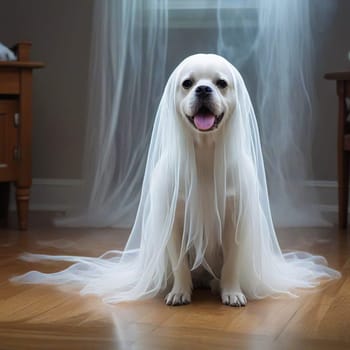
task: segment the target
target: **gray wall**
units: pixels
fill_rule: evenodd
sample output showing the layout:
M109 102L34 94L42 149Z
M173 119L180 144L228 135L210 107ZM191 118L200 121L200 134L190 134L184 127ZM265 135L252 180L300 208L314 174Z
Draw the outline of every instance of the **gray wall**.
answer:
M40 0L0 0L0 41L7 45L12 45L19 41L27 40L33 43L31 59L46 62L46 67L34 73L33 127L33 178L81 178L81 163L86 115L86 102L87 80L92 8L92 0L59 0L54 1Z
M58 1L36 0L0 0L0 40L9 46L20 40L29 40L33 42L32 59L43 61L47 64L46 68L35 73L34 88L33 168L33 177L44 178L72 179L81 177L81 164L86 118L86 102L88 63L91 26L92 0L62 0ZM322 50L318 50L315 68L315 78L318 100L313 107L315 112L316 124L316 134L313 160L316 180L336 180L336 113L337 103L334 83L323 80L324 72L350 69L347 53L350 48L349 36L350 32L350 1L339 0L335 18L328 31L319 31L318 40L324 43ZM173 27L170 31L170 55L172 60L169 64L169 70L188 53L205 50L209 43L201 42L196 39L203 36L203 32L197 33L191 29L179 30ZM216 34L212 27L204 36Z

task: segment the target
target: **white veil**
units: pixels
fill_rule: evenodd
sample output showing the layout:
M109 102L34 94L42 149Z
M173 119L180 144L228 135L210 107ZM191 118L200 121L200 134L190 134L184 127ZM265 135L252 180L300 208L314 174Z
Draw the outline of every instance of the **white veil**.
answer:
M322 278L330 279L339 277L339 273L327 267L324 258L306 253L296 252L282 254L276 236L271 217L264 167L257 124L250 98L241 75L227 60L215 55L194 55L184 60L171 75L165 88L155 119L137 215L131 234L124 251L110 251L97 258L25 254L24 259L36 259L65 260L75 262L70 267L57 273L47 274L33 271L21 276L13 277L13 281L25 283L79 284L82 294L98 294L107 302L117 302L151 297L166 289L170 275L170 266L167 251L167 245L173 226L176 209L180 199L184 202L185 214L181 254L189 253L192 270L202 265L214 278L220 278L220 272L206 262L204 255L209 239L214 238L220 245L222 225L225 219L226 196L233 196L235 210L230 213L232 219L236 224L236 241L239 245L240 285L248 298L261 298L282 293L294 293L294 288L308 288L316 286ZM179 73L184 65L193 59L218 61L227 66L232 74L232 79L237 102L233 114L226 119L224 126L219 129L214 155L214 193L211 214L204 216L201 210L201 195L198 186L194 141L180 121L175 104L175 92L179 82Z
M315 227L329 225L323 216L317 191L310 180L314 180L312 149L314 140L318 137L314 130L319 118L315 112L319 102L315 94L315 81L318 81L320 72L314 72L321 59L314 54L325 43L319 40L319 30L327 31L327 20L331 21L333 15L332 8L337 6L332 2L319 1L316 7L314 2L307 0L274 0L244 1L244 8L239 11L228 8L227 4L238 3L218 0L218 39L217 52L233 61L245 78L257 113L273 218L276 225L284 227L307 226Z
M125 0L121 1L107 0L95 0L94 4L89 79L88 109L83 167L83 182L75 202L68 204L72 206L66 216L55 219L55 224L60 226L81 227L109 227L130 228L134 220L139 199L146 158L144 150L148 147L155 113L166 78L165 70L167 46L167 0Z

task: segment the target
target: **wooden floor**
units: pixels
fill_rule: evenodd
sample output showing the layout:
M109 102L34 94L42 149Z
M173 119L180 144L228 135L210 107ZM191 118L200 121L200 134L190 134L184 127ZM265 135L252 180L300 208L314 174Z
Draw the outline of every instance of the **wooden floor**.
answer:
M341 270L343 278L312 294L306 294L296 299L268 299L260 301L250 301L246 308L231 308L220 304L219 299L208 291L199 290L194 292L192 304L180 307L165 306L161 297L148 301L106 306L96 297L82 297L77 294L45 286L21 286L13 285L7 281L9 277L33 269L44 271L56 271L66 265L60 263L40 264L24 262L16 259L23 251L96 256L109 249L122 248L129 232L113 230L61 229L53 228L47 215L39 214L32 216L30 230L25 233L11 229L0 229L0 349L204 349L248 349L261 350L285 349L289 350L320 349L344 350L350 348L350 245L347 233L334 229L297 229L286 230L278 233L282 248L305 250L326 256L331 266Z

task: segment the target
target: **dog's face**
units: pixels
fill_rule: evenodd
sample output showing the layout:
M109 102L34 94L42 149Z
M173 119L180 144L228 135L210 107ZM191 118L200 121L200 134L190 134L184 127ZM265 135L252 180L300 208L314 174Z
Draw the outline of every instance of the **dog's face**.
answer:
M215 55L208 55L201 54L192 56L187 60L179 73L177 84L176 102L178 113L189 126L198 132L203 133L212 132L219 129L223 125L225 120L231 115L235 107L235 96L233 84L232 72L228 64L222 58Z

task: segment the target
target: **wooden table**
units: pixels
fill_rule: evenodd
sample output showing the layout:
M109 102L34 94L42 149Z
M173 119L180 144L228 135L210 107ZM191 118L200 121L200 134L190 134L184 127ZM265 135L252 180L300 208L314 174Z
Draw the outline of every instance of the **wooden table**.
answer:
M350 72L335 72L325 74L325 79L336 81L336 87L338 98L338 140L337 144L338 162L338 203L339 225L342 229L347 227L349 184L349 163L350 141L350 122L348 115L350 112L347 107L346 98L350 98Z
M19 227L22 231L28 228L28 209L31 184L32 184L31 167L31 140L32 118L32 71L36 68L41 68L45 65L40 62L32 62L29 57L30 53L31 43L27 42L23 42L16 45L13 49L17 55L18 61L0 61L0 221L6 224L8 215L10 184L12 181L16 187L16 199Z

